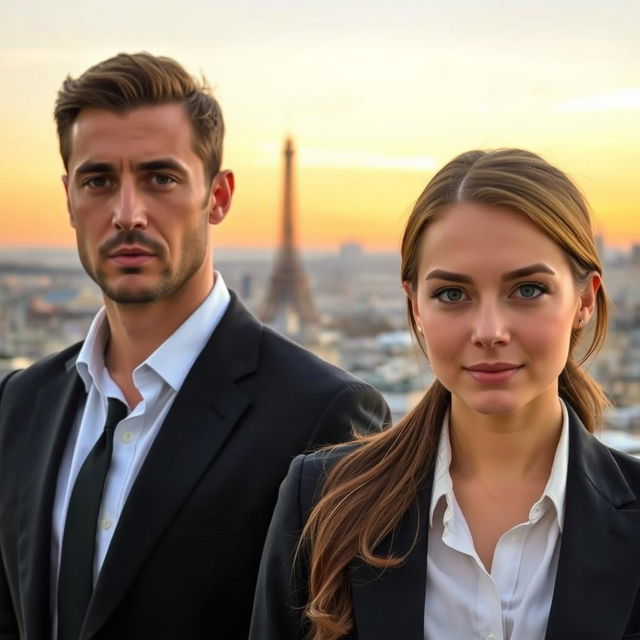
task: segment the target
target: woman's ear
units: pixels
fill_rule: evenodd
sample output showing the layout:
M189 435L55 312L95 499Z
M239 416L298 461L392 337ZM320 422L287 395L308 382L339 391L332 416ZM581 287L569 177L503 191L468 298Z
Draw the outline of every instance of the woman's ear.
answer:
M407 281L403 281L402 287L411 305L411 311L413 318L415 327L419 333L423 333L420 326L420 318L419 311L413 286Z
M575 320L575 324L576 328L581 328L586 325L596 309L597 293L600 288L602 281L600 274L595 271L591 271L587 276L585 280L579 296L580 305Z

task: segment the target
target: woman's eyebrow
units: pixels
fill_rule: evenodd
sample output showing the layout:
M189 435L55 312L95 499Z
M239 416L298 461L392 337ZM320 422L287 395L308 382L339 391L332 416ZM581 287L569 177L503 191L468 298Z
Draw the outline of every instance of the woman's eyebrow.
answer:
M538 263L524 267L505 273L502 277L502 281L508 281L532 275L538 273L546 273L552 275L556 275L554 271L548 266L542 263Z
M426 276L425 280L437 279L446 280L463 283L472 283L473 279L469 276L461 273L451 272L439 269L434 269Z
M549 267L541 262L531 265L507 272L502 277L502 281L508 281L532 275L538 273L546 273L555 276L555 272ZM435 269L427 274L425 280L438 279L461 283L472 283L474 279L470 276L465 274L437 269Z

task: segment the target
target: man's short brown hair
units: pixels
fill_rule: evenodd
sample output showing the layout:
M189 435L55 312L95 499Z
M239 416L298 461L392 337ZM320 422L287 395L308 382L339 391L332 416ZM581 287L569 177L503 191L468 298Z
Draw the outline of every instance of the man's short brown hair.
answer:
M66 170L71 153L71 128L82 109L91 107L118 112L124 112L137 107L173 103L183 104L193 126L193 142L194 150L204 163L206 174L211 180L220 170L224 125L220 107L204 78L200 81L192 76L177 62L169 57L155 56L145 52L131 54L122 53L92 66L76 79L67 77L58 93L54 112L59 139L60 151Z

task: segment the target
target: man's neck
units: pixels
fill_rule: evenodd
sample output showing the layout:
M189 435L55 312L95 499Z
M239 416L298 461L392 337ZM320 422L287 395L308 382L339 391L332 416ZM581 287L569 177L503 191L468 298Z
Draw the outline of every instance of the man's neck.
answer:
M210 292L214 283L214 275L212 271L209 277L197 283L189 283L169 297L148 303L134 304L121 304L105 298L105 307L110 336L105 352L105 365L111 377L122 390L128 400L135 399L137 394L134 390L132 375L135 368L143 362L181 326L188 317L199 307ZM129 404L134 407L136 402Z

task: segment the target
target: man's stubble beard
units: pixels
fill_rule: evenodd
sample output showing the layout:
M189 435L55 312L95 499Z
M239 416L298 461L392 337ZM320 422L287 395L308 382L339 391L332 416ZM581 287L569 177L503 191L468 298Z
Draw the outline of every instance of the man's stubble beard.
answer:
M110 284L106 270L99 266L94 269L85 247L78 242L79 258L84 269L91 279L96 283L107 298L119 304L148 304L176 293L193 278L202 265L206 257L208 222L185 237L179 264L174 271L168 262L166 249L156 241L142 240L145 236L137 231L124 233L136 237L130 243L148 247L152 244L155 255L154 259L160 263L164 263L164 267L156 277L156 282L144 287L128 287L124 285L117 287ZM144 267L126 267L120 269L120 276L144 274ZM98 252L98 259L107 259L102 250Z

